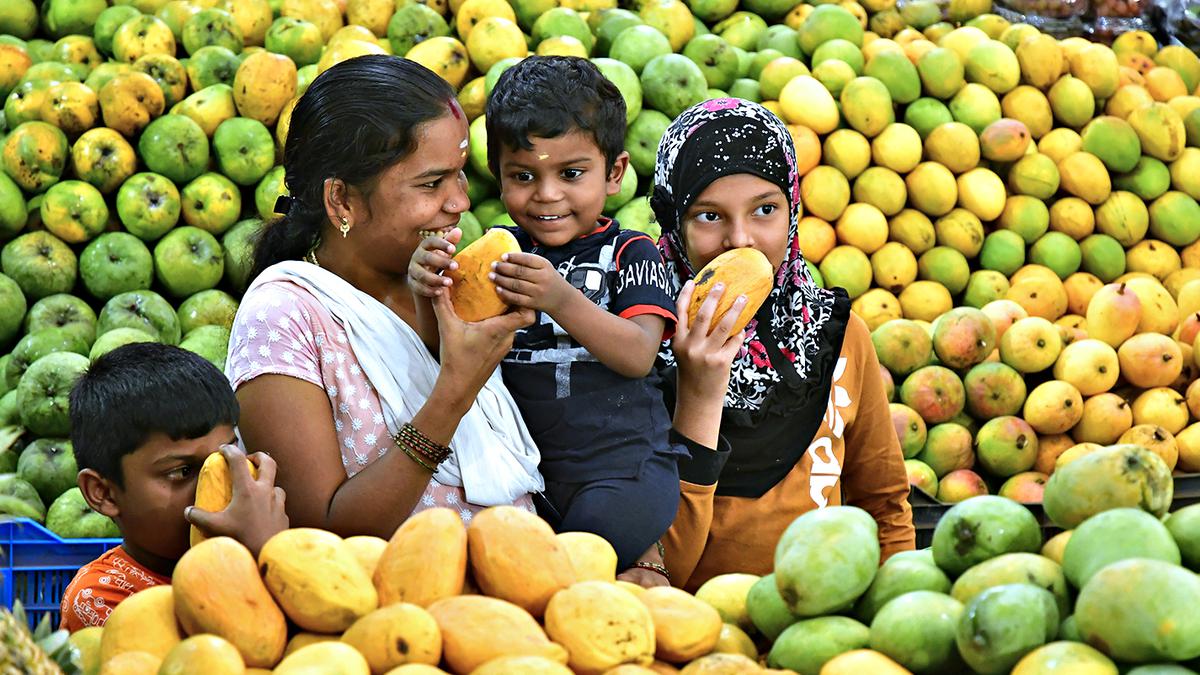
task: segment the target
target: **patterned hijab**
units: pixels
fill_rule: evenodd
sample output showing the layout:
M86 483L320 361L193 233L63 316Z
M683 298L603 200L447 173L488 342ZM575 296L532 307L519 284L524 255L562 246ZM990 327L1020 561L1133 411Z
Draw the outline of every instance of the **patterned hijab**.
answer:
M788 200L790 213L789 244L785 258L777 273L774 288L748 327L745 345L735 358L724 407L752 412L761 410L781 378L770 360L764 338L774 343L802 381L809 373L827 338L821 330L835 313L836 293L817 287L802 255L797 236L797 223L800 206L800 183L792 138L783 122L764 107L742 99L724 98L699 103L681 114L666 130L658 149L651 204L663 234L659 246L676 293L696 273L686 255L681 224L682 215L711 182L731 174L750 173L778 185ZM668 366L675 364L669 342L659 355Z

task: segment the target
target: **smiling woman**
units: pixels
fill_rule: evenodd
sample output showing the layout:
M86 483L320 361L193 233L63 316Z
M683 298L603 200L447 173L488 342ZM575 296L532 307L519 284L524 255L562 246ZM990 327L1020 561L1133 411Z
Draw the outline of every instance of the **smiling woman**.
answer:
M449 85L421 65L398 57L368 56L345 61L320 74L297 104L292 115L284 162L290 197L281 198L276 209L285 214L267 227L256 249L252 281L234 323L227 371L244 412L238 429L246 447L270 451L279 464L277 483L289 492L287 506L292 525L319 527L344 536L370 534L387 538L412 512L435 506L453 507L466 521L481 507L502 504L531 505L529 493L542 490L538 454L495 368L512 343L514 331L532 320L530 311L518 311L477 323L462 323L445 297L432 305L439 328L438 361L413 330L419 311L407 282L407 268L423 232L451 230L469 205L463 172L467 126Z

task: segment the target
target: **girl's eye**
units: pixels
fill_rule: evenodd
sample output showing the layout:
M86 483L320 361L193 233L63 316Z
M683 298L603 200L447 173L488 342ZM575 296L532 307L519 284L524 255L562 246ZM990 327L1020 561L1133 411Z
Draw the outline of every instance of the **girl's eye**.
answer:
M773 204L763 204L755 210L754 214L758 216L767 216L773 213L777 208L777 206Z
M533 181L533 175L528 172L517 172L513 177L516 181L524 183Z
M568 180L573 180L577 179L583 175L583 170L579 169L567 169L562 172L563 177Z
M437 189L443 181L443 177L436 180L428 183L426 183L421 185L422 188L433 189Z
M696 221L704 223L712 223L719 220L719 216L714 212L699 212L694 218Z
M170 480L187 480L193 473L193 468L187 465L184 465L171 470L167 475Z

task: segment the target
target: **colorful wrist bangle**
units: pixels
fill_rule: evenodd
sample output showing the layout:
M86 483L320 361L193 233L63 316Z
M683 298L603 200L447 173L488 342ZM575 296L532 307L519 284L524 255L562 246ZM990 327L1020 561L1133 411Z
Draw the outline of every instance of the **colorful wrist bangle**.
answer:
M432 473L436 473L437 467L428 464L417 454L405 444L401 442L397 442L398 447L412 460Z
M393 438L398 444L402 443L435 464L439 464L447 459L451 453L451 449L433 441L423 434L410 423L406 423Z
M647 561L639 561L634 563L633 567L648 570L663 576L669 582L671 579L671 575L665 566L658 563Z

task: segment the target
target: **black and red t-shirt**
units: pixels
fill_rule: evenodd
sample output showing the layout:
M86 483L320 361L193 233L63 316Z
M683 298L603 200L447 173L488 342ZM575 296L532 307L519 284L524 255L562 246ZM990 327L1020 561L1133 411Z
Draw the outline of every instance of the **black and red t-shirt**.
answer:
M667 441L671 424L654 372L646 378L627 378L602 364L548 315L538 311L533 325L517 331L512 349L502 364L502 375L542 453L541 472L549 481L578 482L635 476L641 464L652 452L678 453ZM570 284L599 306L624 318L650 314L663 317L667 321L666 338L673 332L675 321L674 303L661 257L653 239L640 232L620 229L617 222L604 217L593 232L555 249L542 246L518 228L509 228L525 251L545 257Z

